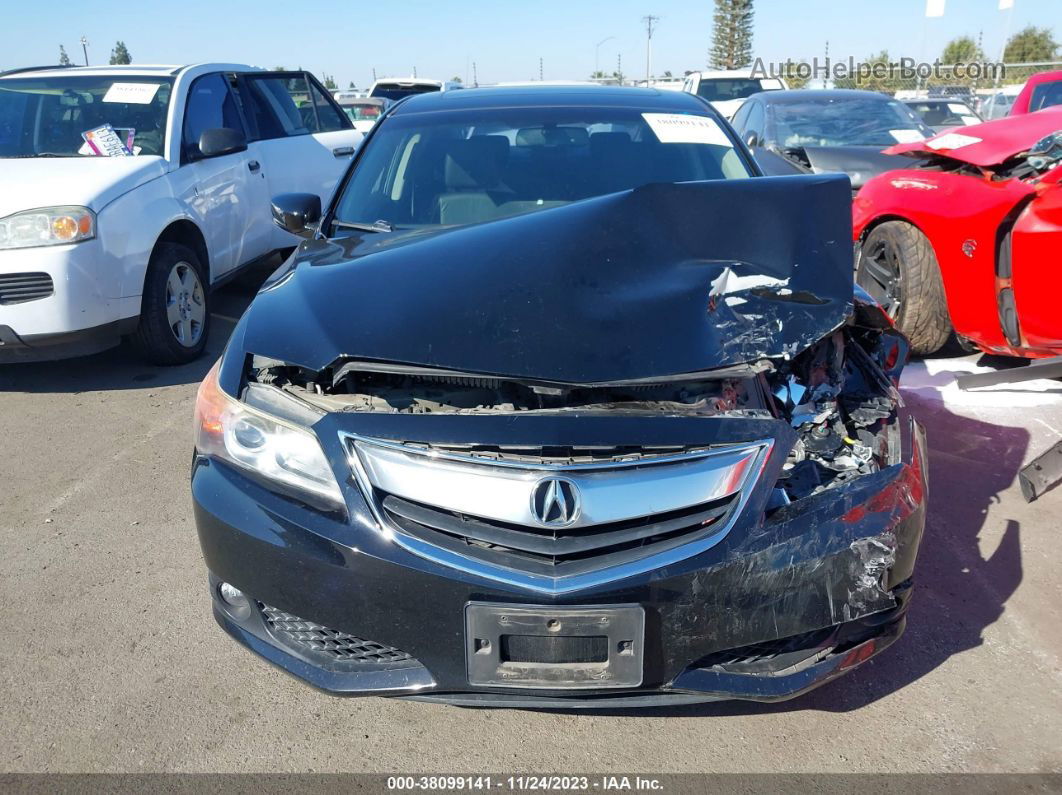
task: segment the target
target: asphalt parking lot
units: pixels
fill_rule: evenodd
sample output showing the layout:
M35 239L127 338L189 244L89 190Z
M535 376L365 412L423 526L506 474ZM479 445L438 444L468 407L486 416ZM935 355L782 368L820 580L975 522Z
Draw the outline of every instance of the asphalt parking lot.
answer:
M905 394L927 428L930 448L930 508L907 635L895 646L859 671L802 698L778 705L730 703L616 714L470 710L396 700L329 698L279 673L229 640L213 622L188 493L191 417L196 388L255 289L254 279L242 279L215 296L215 323L208 356L189 366L167 369L140 365L125 348L81 360L0 368L3 454L0 458L0 615L6 638L0 646L0 769L5 772L166 771L580 772L807 771L1062 771L1062 584L1058 538L1062 487L1027 505L1015 481L1019 468L1062 436L1062 383L1036 382L971 394L955 389L954 373L977 368L978 356L917 362L908 370Z

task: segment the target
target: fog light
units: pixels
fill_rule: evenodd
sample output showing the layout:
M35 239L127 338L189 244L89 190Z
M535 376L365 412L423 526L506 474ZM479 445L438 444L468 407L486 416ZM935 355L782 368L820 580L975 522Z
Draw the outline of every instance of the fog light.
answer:
M238 589L232 585L226 582L222 582L218 588L218 592L221 600L232 617L241 620L248 618L251 612L251 605L249 599Z

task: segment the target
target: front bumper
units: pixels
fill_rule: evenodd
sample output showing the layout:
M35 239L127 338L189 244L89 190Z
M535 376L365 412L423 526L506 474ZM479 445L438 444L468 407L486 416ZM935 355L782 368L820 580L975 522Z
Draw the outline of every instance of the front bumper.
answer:
M377 529L363 509L350 520L318 513L277 495L224 464L197 458L193 471L192 486L199 537L212 578L215 618L232 637L290 674L333 694L402 696L464 704L507 706L623 707L734 698L767 701L791 698L841 675L890 645L903 631L913 569L925 517L924 437L919 425L902 416L900 463L763 515L764 499L753 498L724 542L698 555L639 576L556 596L537 594L446 567L402 549ZM466 669L465 606L471 601L552 606L639 604L646 610L642 685L624 690L530 690L470 686ZM282 610L330 632L349 633L407 654L408 660L383 666L334 666L320 655L281 638L263 618L262 605ZM230 583L251 597L255 609L236 617L217 594L220 580Z
M31 300L0 304L0 362L45 360L96 352L117 343L122 333L128 333L128 325L120 322L124 312L118 282L117 265L97 238L73 244L0 251L0 282L6 277L33 275L51 281L51 292Z

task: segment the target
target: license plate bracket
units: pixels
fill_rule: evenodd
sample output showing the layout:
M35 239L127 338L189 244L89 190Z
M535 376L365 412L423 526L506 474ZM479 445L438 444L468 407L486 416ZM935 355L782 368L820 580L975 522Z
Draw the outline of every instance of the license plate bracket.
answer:
M539 605L509 605L494 603L470 602L465 607L467 672L470 685L553 690L576 689L627 688L640 686L643 676L644 610L640 605L580 606L546 607Z

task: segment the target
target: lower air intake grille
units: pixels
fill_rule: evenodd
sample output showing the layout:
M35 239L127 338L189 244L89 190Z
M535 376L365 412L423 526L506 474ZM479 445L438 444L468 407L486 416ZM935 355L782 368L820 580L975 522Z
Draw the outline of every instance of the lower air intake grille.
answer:
M278 642L300 653L332 662L356 666L373 665L377 666L414 661L409 654L393 647L360 638L344 632L328 628L262 603L257 603L269 631Z
M47 297L53 294L54 288L52 278L46 273L20 273L16 274L0 274L0 305L8 305L31 301Z

